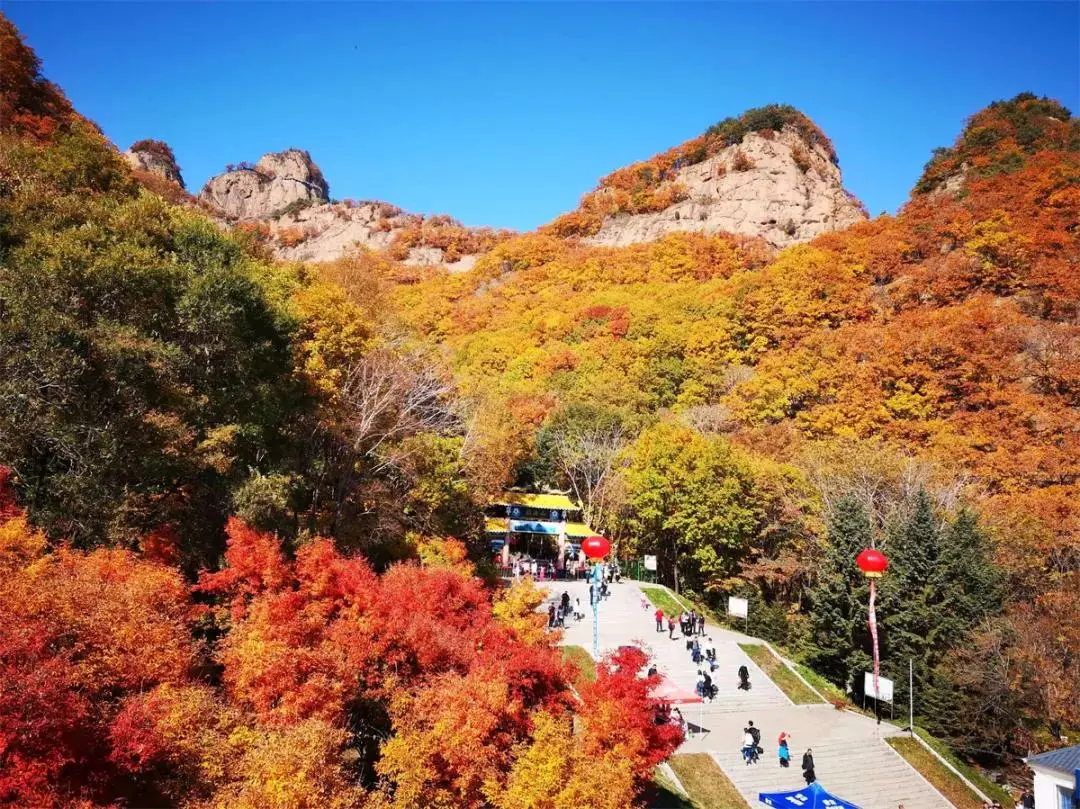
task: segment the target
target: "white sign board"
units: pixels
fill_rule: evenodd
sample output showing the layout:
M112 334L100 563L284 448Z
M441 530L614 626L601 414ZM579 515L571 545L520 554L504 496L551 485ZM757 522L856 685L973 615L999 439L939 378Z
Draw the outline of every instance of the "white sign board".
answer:
M657 571L657 557L654 555L644 555L644 569L651 571Z
M733 597L729 597L728 606L728 614L734 616L746 619L748 615L748 600L743 598Z
M875 698L882 701L893 703L894 685L893 681L887 678L879 676L878 681L878 694L875 696L873 684L873 674L870 672L864 672L864 694L869 697Z

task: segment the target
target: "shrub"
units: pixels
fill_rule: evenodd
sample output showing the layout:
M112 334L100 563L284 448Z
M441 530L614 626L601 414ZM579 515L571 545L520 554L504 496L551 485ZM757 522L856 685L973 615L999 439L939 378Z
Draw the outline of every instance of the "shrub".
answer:
M732 164L733 170L742 172L753 169L755 165L751 159L741 149L737 149L734 154Z
M839 162L833 145L820 129L805 115L790 105L778 105L774 104L749 110L740 116L725 119L706 130L706 136L721 142L722 146L738 145L750 131L761 134L764 130L781 131L786 125L794 128L809 145L819 145L823 147L834 164Z
M275 217L290 216L294 216L300 212L318 203L318 200L313 198L302 198L294 201L278 211L274 215Z
M298 227L290 227L279 230L276 235L276 239L281 247L290 248L298 245L302 243L308 238L308 234L302 229Z
M173 151L169 145L162 141L150 139L142 139L132 144L130 150L134 152L146 152L157 156L171 163L176 164L175 156Z
M797 144L792 150L792 158L797 167L804 173L808 172L811 165L808 150L800 144Z

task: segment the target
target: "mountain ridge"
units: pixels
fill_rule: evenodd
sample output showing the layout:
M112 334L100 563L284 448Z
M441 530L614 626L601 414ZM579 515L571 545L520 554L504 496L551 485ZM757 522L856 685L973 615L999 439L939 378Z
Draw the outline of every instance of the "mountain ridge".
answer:
M587 244L617 246L650 241L672 232L729 233L761 238L777 250L867 218L862 204L842 187L835 148L821 130L804 114L785 104L752 109L712 126L705 134L643 161L619 169L602 179L597 190L586 194L578 211L560 216L537 230L564 238L581 238ZM201 202L217 210L226 222L265 225L265 241L280 259L319 262L335 260L358 248L382 251L411 265L440 265L459 273L470 269L479 257L513 233L491 228L467 228L449 217L408 214L385 202L342 203L331 200L327 183L308 152L294 148L264 155L255 165L243 163L209 179L198 196Z

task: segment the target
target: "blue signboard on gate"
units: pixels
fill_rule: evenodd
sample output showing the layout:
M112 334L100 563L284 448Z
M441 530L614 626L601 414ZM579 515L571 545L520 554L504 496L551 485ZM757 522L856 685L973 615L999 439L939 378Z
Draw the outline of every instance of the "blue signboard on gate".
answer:
M556 535L560 532L557 524L528 520L510 520L510 532Z

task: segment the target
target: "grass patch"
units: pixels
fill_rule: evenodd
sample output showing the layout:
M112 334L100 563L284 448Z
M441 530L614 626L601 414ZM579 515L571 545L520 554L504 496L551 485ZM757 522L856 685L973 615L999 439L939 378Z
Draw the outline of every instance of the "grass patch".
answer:
M936 788L941 792L944 797L958 809L982 809L983 801L950 770L943 765L916 740L908 737L893 737L886 740L889 744Z
M760 644L740 644L740 647L789 698L794 704L818 704L823 701L810 689L781 661L774 655L768 647Z
M683 604L675 599L673 595L663 588L644 585L639 585L640 589L653 606L663 610L666 615L676 615L687 609Z
M596 669L595 662L589 652L581 646L573 645L561 646L564 659L576 665L580 671L583 678L588 681L595 681L596 677Z
M688 793L691 799L690 805L696 809L749 809L748 805L732 783L715 762L710 755L703 753L674 755L668 762Z
M793 663L795 668L803 678L834 704L841 702L853 706L849 696L840 688L810 668L800 663Z
M1003 788L989 779L974 767L961 760L946 744L935 738L921 728L916 727L916 734L989 797L1004 807L1013 805L1015 801L1009 793Z

